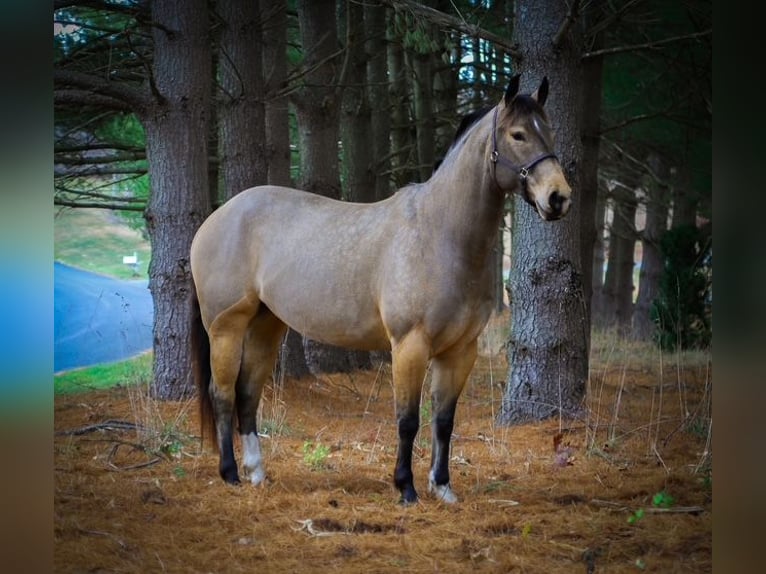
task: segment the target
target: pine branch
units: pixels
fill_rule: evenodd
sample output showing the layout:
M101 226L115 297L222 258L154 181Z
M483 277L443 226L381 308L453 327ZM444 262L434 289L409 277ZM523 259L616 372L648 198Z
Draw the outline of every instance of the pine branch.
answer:
M103 163L98 161L90 161L85 163L83 168L74 170L60 170L54 168L54 175L58 177L76 177L99 176L126 175L142 175L147 172L146 168L126 167L101 167L97 164ZM64 162L55 161L58 164Z
M132 87L120 82L113 82L92 74L68 70L54 69L54 87L65 89L70 88L91 93L98 97L104 97L123 102L132 110L138 112L144 110L148 105L148 100L139 89ZM79 103L88 103L84 101Z
M97 156L83 157L82 155L74 156L63 155L59 150L55 150L54 155L54 163L67 166L90 165L98 165L125 162L136 162L146 160L146 155L143 150L129 151L122 151L114 153L105 154L101 154Z
M64 106L71 105L75 106L92 105L100 108L104 108L119 111L132 111L132 107L127 102L110 96L106 96L94 93L90 91L77 89L54 89L54 104Z
M417 17L425 19L441 28L450 28L461 32L469 36L484 38L503 48L511 57L516 59L520 58L521 54L517 46L511 43L509 39L497 35L476 25L467 22L461 19L421 4L412 0L379 0L379 2L397 10L405 10Z
M122 3L114 3L101 0L54 0L53 5L54 12L66 8L88 8L125 14L133 16L142 15L148 15L148 2Z
M574 23L579 15L580 0L574 0L571 5L565 18L552 41L554 48L559 48L567 32Z
M74 190L62 187L56 192L70 194L76 196L86 197L92 199L98 199L112 202L116 202L130 204L138 204L143 205L146 203L146 199L130 196L118 196L110 194L106 194L83 190Z
M704 31L672 37L647 43L607 48L584 53L582 59L591 58L601 56L612 55L626 52L653 49L677 42L689 40L712 35L712 28Z
M143 205L127 205L97 202L77 201L65 199L54 196L54 205L60 207L83 208L96 208L120 211L127 211L144 212L147 206Z

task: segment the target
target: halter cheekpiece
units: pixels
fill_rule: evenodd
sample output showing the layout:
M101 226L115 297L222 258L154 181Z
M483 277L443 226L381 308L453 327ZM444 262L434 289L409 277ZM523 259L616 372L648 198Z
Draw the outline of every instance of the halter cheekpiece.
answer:
M527 178L531 170L538 164L547 159L554 159L558 161L558 157L553 153L544 153L523 165L519 166L499 154L497 143L497 132L496 128L498 112L498 108L494 108L492 131L492 151L490 157L490 161L494 164L496 172L498 162L517 174L521 180L522 189L526 190Z

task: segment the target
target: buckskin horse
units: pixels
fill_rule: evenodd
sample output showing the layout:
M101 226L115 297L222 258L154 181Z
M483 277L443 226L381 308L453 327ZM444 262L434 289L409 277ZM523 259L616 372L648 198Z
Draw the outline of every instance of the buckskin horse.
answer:
M419 428L419 401L429 361L431 366L432 438L429 490L437 499L450 503L458 501L450 485L449 452L457 402L477 357L477 340L492 311L491 266L506 193L519 193L546 222L566 216L571 204L571 190L553 149L553 134L543 107L549 90L546 77L533 94L519 94L519 75L511 79L501 102L475 122L454 142L438 170L424 183L407 185L385 200L367 204L344 202L286 187L258 186L241 192L212 213L200 227L191 245L194 374L198 385L203 428L217 441L220 475L228 484L241 482L233 446L233 424L235 413L241 438L243 478L257 485L265 478L256 417L263 386L271 376L287 326L312 339L339 346L365 350L390 349L399 441L393 480L405 504L418 501L412 470L413 441Z

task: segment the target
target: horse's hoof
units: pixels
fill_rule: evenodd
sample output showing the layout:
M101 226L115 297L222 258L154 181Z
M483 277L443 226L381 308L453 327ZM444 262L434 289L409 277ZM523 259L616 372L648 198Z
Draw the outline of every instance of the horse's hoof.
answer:
M232 485L237 485L237 486L241 484L239 476L237 470L222 471L220 474L225 483Z
M418 496L414 488L410 487L402 490L402 495L399 502L402 506L407 506L415 504L418 502Z
M246 468L242 470L245 480L249 481L252 485L256 486L261 484L265 482L266 477L265 472L262 468L250 469Z
M436 499L449 504L454 504L458 502L458 499L450 487L449 483L442 485L437 485L434 481L429 481L429 491Z

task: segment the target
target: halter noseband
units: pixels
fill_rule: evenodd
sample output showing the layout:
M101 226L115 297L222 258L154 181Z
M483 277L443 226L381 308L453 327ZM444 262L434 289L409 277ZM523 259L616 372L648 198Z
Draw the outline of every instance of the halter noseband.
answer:
M497 132L496 128L498 112L497 106L494 111L492 130L492 151L490 156L490 160L494 166L496 184L496 171L498 162L517 174L520 179L522 188L526 193L527 178L531 170L539 163L547 159L554 159L558 161L557 156L553 153L544 153L524 165L519 166L499 154L497 143Z

